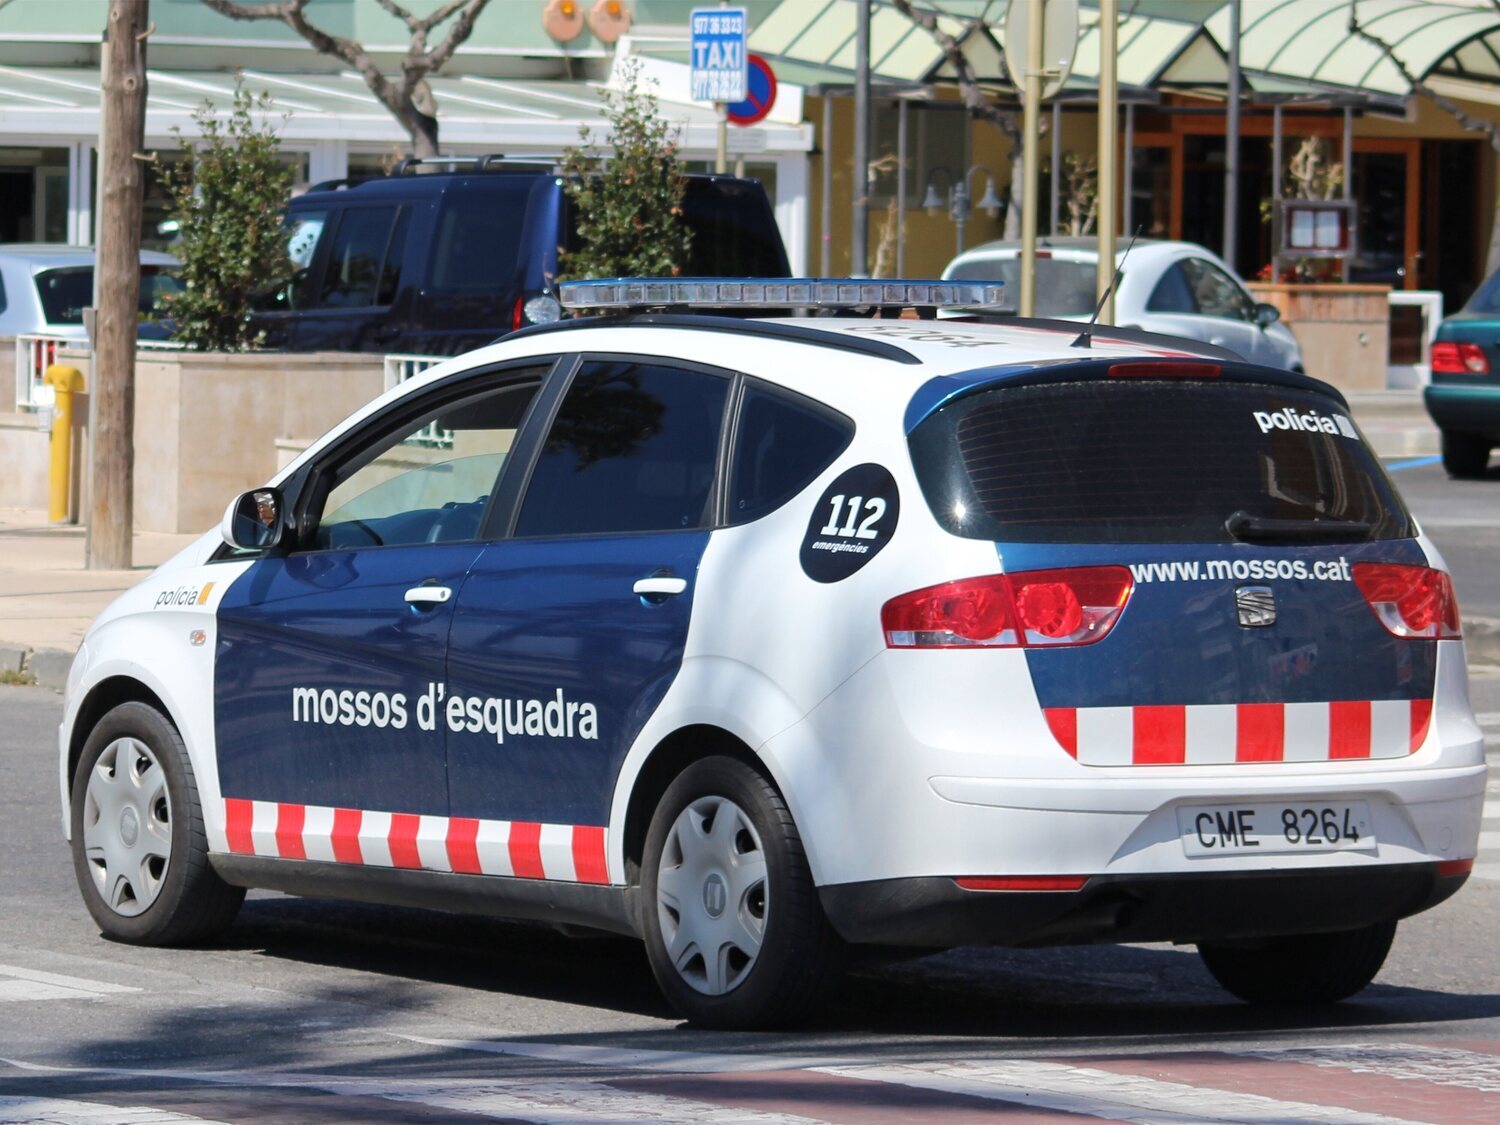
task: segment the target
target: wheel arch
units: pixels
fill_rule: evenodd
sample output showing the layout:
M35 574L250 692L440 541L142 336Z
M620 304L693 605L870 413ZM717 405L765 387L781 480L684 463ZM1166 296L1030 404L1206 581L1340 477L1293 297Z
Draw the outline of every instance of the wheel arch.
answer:
M66 794L71 800L74 776L85 745L91 732L102 718L116 707L128 702L140 702L155 708L181 735L183 727L159 694L141 680L125 674L115 674L102 679L91 687L79 705L70 730L66 775Z

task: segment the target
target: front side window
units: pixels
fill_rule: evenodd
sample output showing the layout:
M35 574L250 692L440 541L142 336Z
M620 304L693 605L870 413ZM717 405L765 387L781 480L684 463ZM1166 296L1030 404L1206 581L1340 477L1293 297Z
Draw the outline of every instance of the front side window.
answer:
M1254 318L1254 303L1234 279L1218 267L1205 260L1188 257L1180 263L1192 288L1198 309L1202 315L1249 321Z
M289 276L274 279L266 288L252 296L252 307L258 311L280 311L306 309L314 303L310 274L320 240L327 225L329 212L321 209L290 211L283 220L286 250L285 267L290 270Z
M800 492L848 446L854 430L848 421L801 397L753 383L746 387L739 415L730 481L729 522L735 524L751 521L772 511Z
M487 505L525 413L536 392L540 370L510 376L504 385L454 399L450 396L352 454L332 470L311 546L315 549L345 549L426 543L459 542L476 538Z
M1171 265L1163 274L1147 303L1147 312L1173 314L1198 314L1198 308L1191 284L1180 262Z
M583 364L564 398L538 460L520 512L516 532L519 537L674 531L701 527L709 524L722 419L729 385L727 378L675 367L630 361L596 361Z

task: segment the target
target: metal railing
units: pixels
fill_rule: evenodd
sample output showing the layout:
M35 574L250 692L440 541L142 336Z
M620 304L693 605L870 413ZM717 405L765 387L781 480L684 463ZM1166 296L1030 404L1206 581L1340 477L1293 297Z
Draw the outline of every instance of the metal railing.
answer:
M25 412L37 412L49 410L54 406L54 389L44 382L45 371L57 361L57 352L64 348L87 349L89 344L85 338L60 336L53 334L17 335L14 340L15 410ZM137 340L137 351L163 351L182 350L187 346L177 341L161 340Z
M427 355L399 354L389 354L384 357L384 383L386 392L444 361L448 357ZM422 430L406 439L402 444L441 449L452 449L454 437L451 430L443 429L434 421Z

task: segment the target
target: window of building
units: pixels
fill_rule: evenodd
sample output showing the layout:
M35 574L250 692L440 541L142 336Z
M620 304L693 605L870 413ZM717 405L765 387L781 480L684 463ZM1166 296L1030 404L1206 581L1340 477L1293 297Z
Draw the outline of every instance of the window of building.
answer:
M967 112L957 103L913 103L908 106L908 125L906 183L906 209L920 209L927 187L932 184L946 203L950 189L971 165L971 128ZM884 205L896 197L898 181L895 166L899 153L899 102L877 102L873 108L873 160L890 164L889 171L877 171L872 185L871 202Z

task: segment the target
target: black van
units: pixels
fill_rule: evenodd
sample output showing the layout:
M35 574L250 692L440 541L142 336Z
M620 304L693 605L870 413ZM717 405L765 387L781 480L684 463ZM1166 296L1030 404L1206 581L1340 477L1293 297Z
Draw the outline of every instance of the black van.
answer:
M416 174L415 161L404 161L391 176L351 183L340 181L319 185L291 202L285 221L295 276L259 300L251 321L265 332L265 346L292 351L326 350L455 355L534 322L554 319L558 248L574 246L571 207L555 166L482 157L429 161L444 170ZM683 271L688 276L788 277L788 262L766 193L758 181L711 175L686 176L685 219L692 232L690 259Z

